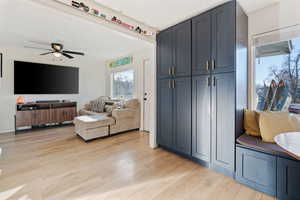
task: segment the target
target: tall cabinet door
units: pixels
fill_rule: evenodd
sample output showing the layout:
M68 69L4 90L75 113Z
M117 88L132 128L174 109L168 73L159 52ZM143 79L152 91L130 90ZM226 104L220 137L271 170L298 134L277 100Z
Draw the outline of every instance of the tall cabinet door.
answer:
M211 80L210 75L205 75L201 76L194 76L192 79L192 156L204 161L210 162L211 158L211 113Z
M173 88L174 92L174 104L173 108L174 112L173 114L174 118L174 144L175 150L176 150L182 153L189 155L191 154L191 124L192 126L191 119L191 78L189 77L187 78L178 78L174 80Z
M191 22L190 20L188 21L177 25L173 28L174 32L174 65L173 65L175 69L172 72L174 76L178 77L191 75Z
M230 172L234 171L235 145L235 80L234 73L226 73L222 74L217 74L212 77L212 141L212 163L217 166L226 169Z
M193 56L192 61L192 74L194 75L205 74L209 74L210 70L211 52L211 14L212 13L208 12L197 17L193 18L192 23L192 42L193 40L192 47Z
M158 83L158 100L157 113L158 120L157 118L158 128L158 143L166 147L172 148L173 144L173 90L171 87L172 80L168 79L166 80L160 80Z
M212 69L213 73L230 72L234 71L235 61L235 34L236 36L235 29L235 0L225 4L217 8L212 11L212 36L213 34L212 43Z
M157 48L158 68L157 70L158 74L158 78L161 79L166 78L170 78L171 76L171 69L173 66L173 57L174 53L173 42L174 38L173 37L173 29L169 29L162 32L158 35L157 42Z

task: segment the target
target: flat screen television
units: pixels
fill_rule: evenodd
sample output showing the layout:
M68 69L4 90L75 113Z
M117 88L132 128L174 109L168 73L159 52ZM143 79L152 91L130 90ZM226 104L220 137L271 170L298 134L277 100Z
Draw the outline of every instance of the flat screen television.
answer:
M79 94L79 69L74 67L69 67L44 64L26 62L18 61L14 61L14 93L17 94Z

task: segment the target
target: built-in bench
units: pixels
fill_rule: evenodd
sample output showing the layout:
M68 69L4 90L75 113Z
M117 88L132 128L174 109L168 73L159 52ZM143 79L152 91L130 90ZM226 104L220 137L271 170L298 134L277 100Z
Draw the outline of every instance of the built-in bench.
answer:
M278 198L280 200L300 200L300 161L297 160L288 155L287 152L276 144L268 143L263 142L260 137L255 137L244 134L237 139L236 150L236 180L240 183L248 186L252 188Z

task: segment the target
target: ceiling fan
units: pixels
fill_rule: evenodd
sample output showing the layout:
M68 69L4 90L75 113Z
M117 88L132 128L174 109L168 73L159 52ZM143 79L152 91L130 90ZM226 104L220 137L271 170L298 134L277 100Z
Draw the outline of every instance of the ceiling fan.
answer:
M50 51L45 53L39 54L43 56L44 55L52 54L56 57L59 57L64 56L70 59L73 59L74 57L68 54L71 54L84 56L84 53L80 52L71 51L67 50L63 50L63 45L59 43L51 43L50 46L51 44L51 49L46 49L42 48L34 47L25 46L25 48L30 48L37 49L46 50Z

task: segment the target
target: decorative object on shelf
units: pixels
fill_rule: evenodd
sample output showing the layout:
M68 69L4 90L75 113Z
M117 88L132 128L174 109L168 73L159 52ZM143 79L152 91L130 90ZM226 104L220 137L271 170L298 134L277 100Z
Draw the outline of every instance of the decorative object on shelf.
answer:
M142 29L139 27L138 27L134 30L137 31L135 32L142 33Z
M19 96L16 101L17 101L17 104L24 104L25 102L25 98L23 96Z
M136 33L146 36L153 36L157 33L145 30L144 30L139 26L134 26L119 19L115 16L111 17L113 18L107 17L109 16L104 13L102 13L100 14L99 10L90 7L86 4L84 2L72 1L71 2L71 6L74 8L81 10L95 17L102 18L100 19L107 21L105 22L110 22L121 26ZM66 2L61 0L56 0L64 4L69 5L70 5L70 4Z
M106 19L106 15L101 13L99 16L105 19Z
M96 16L99 16L99 11L98 10L93 8L94 9L91 9L92 14Z
M80 8L82 8L85 12L89 12L90 10L90 8L82 2L80 4Z
M80 8L80 3L75 1L70 2L73 3L71 5L76 8Z
M109 62L108 66L111 68L113 68L129 64L133 62L133 57L131 56L122 58Z
M4 54L0 53L0 78L4 77L3 76L3 55Z
M116 22L117 20L117 19L114 15L111 20L111 21Z

